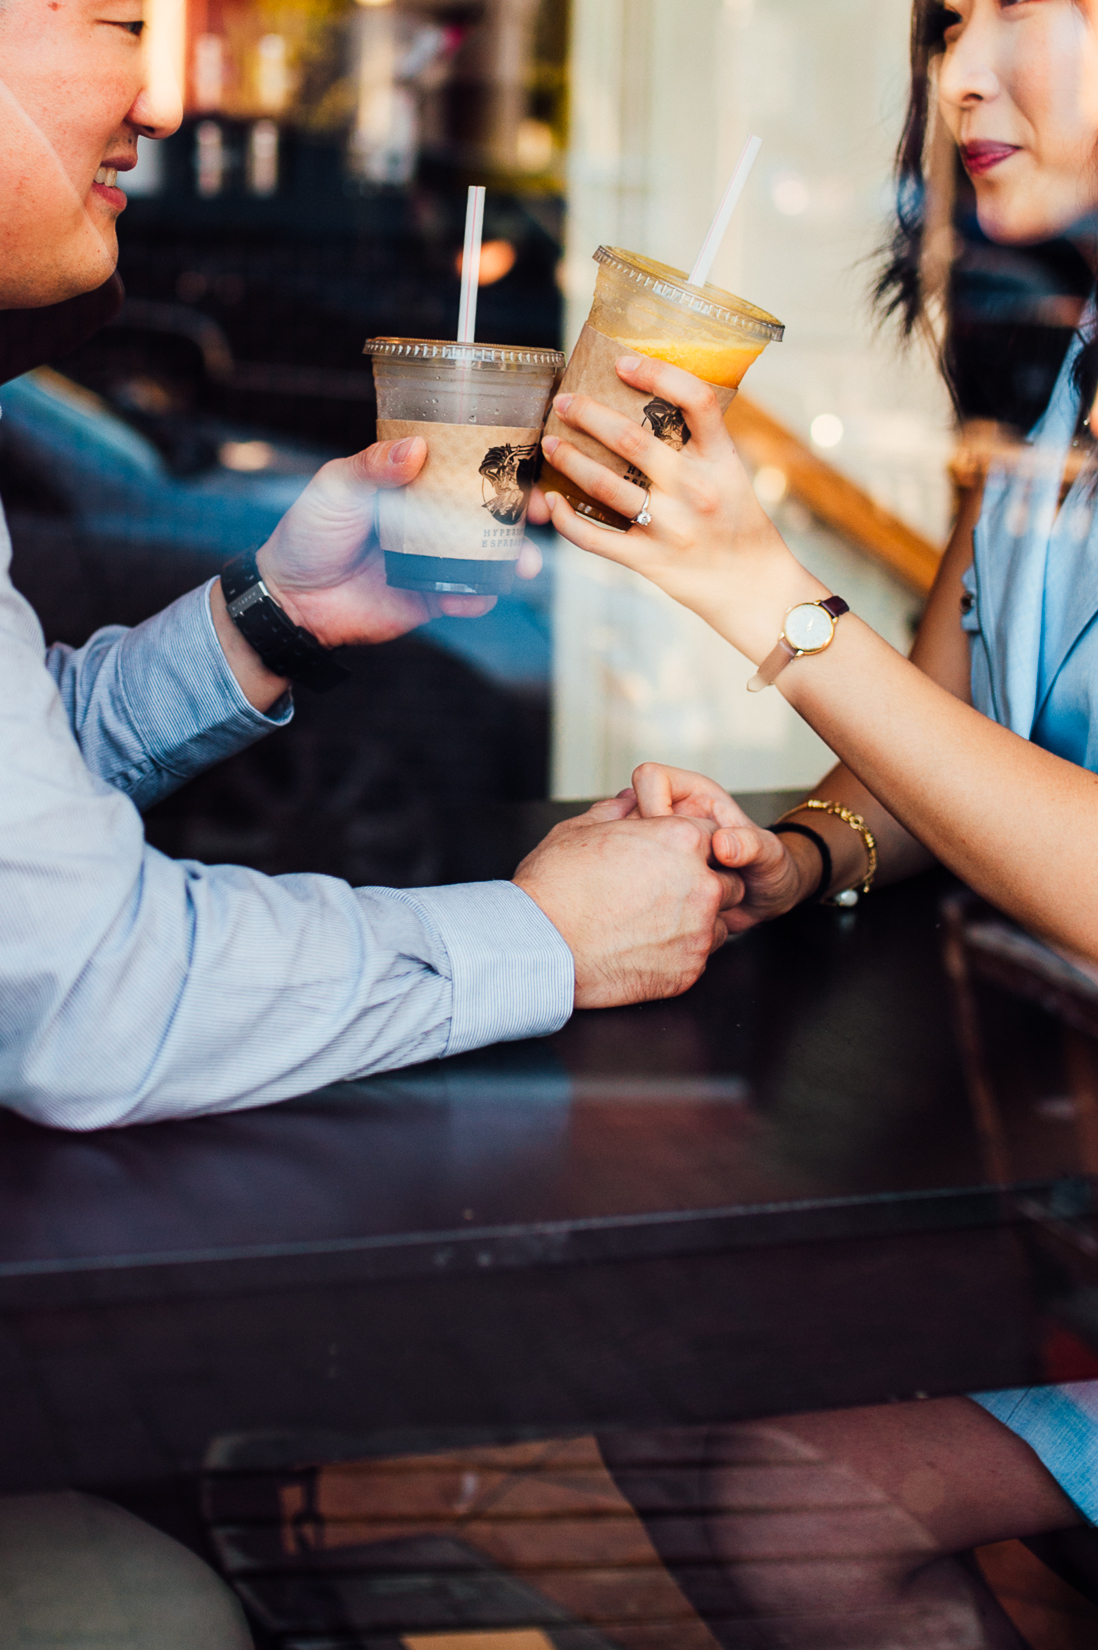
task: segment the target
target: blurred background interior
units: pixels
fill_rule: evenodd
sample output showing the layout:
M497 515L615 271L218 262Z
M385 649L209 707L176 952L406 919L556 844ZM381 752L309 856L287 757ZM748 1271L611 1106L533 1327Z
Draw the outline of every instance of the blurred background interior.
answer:
M1088 286L1082 261L1065 245L1006 252L982 241L951 156L940 159L927 255L958 394L954 411L926 339L905 349L876 326L868 298L892 203L891 162L904 113L908 0L509 0L152 0L157 26L173 35L185 85L185 121L172 139L142 145L119 235L127 303L116 321L76 353L2 390L0 488L16 544L15 572L53 638L78 642L101 623L137 621L264 537L319 462L372 441L375 403L362 341L377 334L453 337L466 187L489 185L478 330L485 341L569 348L588 310L599 243L616 244L688 268L746 134L762 134L763 153L712 279L779 316L787 336L754 366L729 418L763 501L802 557L905 651L950 525L964 446L994 413L1024 431L1042 407ZM545 572L478 623L438 619L414 636L363 653L340 704L301 694L294 727L186 789L150 816L151 838L168 851L403 885L478 875L475 848L455 849L454 819L464 807L612 793L646 757L704 769L741 792L810 784L827 766L827 751L777 695L747 696L748 666L701 624L628 574L547 538Z

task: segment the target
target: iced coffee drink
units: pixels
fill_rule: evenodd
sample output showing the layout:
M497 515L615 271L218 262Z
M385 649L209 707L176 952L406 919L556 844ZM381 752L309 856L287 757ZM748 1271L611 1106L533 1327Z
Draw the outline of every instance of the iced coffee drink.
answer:
M427 457L421 472L408 487L379 493L379 531L390 586L429 592L505 595L510 589L539 458L539 445L545 412L565 364L559 351L399 338L380 338L367 341L364 351L372 357L378 404L378 438L389 442L420 435L427 443Z
M585 394L631 417L673 447L681 448L690 438L680 410L663 399L630 388L617 375L615 363L628 349L679 366L712 385L723 409L731 403L748 368L771 341L781 341L784 329L772 316L741 299L712 286L692 287L685 273L633 253L600 247L594 256L600 267L593 308L566 369L562 391ZM540 478L543 489L560 492L579 513L605 526L626 530L629 521L587 494L546 460ZM591 437L566 425L551 411L544 433L561 437L617 473L646 487L647 477Z

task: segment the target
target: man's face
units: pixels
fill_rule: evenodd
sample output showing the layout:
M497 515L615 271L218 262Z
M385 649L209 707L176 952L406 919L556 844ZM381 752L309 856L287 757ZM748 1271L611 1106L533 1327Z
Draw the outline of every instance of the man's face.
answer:
M117 260L116 220L126 201L110 174L134 166L138 135L163 138L177 127L181 114L177 91L152 87L141 0L0 0L0 160L6 180L5 207L0 217L0 309L41 307L98 287L111 275Z

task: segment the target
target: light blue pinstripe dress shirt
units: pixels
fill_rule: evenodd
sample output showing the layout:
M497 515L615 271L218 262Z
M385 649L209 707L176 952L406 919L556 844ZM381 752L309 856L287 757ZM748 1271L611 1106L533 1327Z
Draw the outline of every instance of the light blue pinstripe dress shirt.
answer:
M139 809L289 719L288 704L268 719L247 704L216 640L206 590L195 591L136 629L101 630L83 648L47 647L34 612L9 582L10 539L0 513L0 1102L30 1118L63 1128L86 1129L263 1105L340 1080L558 1029L571 1013L574 985L572 955L559 933L530 898L506 881L411 891L352 887L331 877L302 874L269 878L247 869L170 860L145 844Z

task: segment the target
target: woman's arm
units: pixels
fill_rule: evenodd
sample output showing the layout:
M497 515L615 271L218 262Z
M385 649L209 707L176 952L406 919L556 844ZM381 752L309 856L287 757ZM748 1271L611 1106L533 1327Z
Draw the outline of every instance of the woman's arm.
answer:
M678 811L710 818L721 828L713 841L716 856L740 873L745 892L731 922L734 930L774 918L812 896L820 885L821 855L811 840L795 833L783 833L779 840L753 826L720 785L702 775L648 762L632 776L638 811L651 817ZM967 703L970 695L970 646L960 623L963 574L972 561L974 528L982 505L982 485L966 490L910 656L926 674ZM934 857L901 826L844 764L838 764L810 794L813 798L838 802L863 817L876 838L878 852L877 886L912 875L934 863ZM856 886L866 874L866 855L861 837L841 820L814 809L798 819L826 840L834 869L826 894Z
M942 559L910 657L922 672L963 702L970 703L970 656L968 639L961 626L962 579L973 558L973 532L981 510L983 489L981 485L963 493L957 521ZM876 838L879 860L876 886L900 880L932 865L934 856L902 826L842 762L823 779L810 796L840 803L863 817ZM834 874L828 891L833 892L855 885L865 873L865 852L860 836L840 820L816 810L795 817L824 837L831 852ZM790 834L783 845L802 869L803 898L817 885L820 869L819 853L807 839Z
M904 659L852 613L838 622L833 644L821 654L796 660L778 678L779 689L895 821L979 892L1053 942L1098 961L1098 777L993 723L955 695L959 671L948 672L949 686L931 679L917 663ZM693 439L682 452L672 452L631 421L583 397L557 398L560 415L642 469L652 480L652 527L615 535L580 519L557 494L549 501L555 527L579 546L634 568L698 614L756 664L772 651L790 606L826 597L828 590L796 561L755 497L709 388L676 368L633 356L619 362L619 374L634 387L660 394L683 408ZM563 442L553 448L552 461L592 494L631 518L641 509L645 494ZM938 658L938 619L927 634L929 654Z

